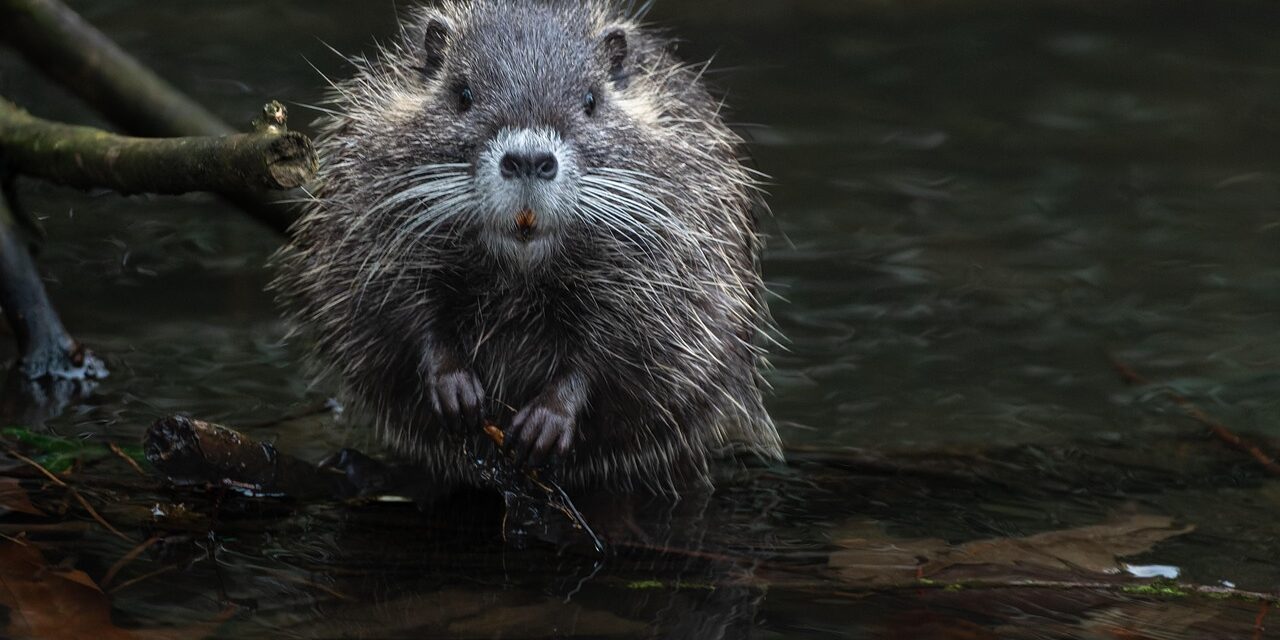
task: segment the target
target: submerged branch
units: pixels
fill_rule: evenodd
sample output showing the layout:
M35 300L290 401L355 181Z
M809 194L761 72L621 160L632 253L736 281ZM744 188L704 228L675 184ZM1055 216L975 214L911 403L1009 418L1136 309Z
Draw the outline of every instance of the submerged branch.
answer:
M1163 392L1170 401L1182 409L1185 415L1207 428L1212 436L1234 449L1249 456L1271 475L1280 477L1280 462L1274 457L1235 433L1224 424L1209 415L1188 398L1164 387ZM1112 367L1127 384L1146 386L1153 384L1127 364L1111 357Z
M0 154L13 172L80 188L107 188L123 193L179 194L194 191L236 192L247 188L288 189L301 186L313 177L318 164L315 153L306 135L270 127L255 133L173 138L140 138L121 136L90 127L61 124L34 117L11 103L0 98Z
M54 484L67 490L81 505L92 518L110 532L121 539L129 540L129 538L106 520L101 515L83 495L73 487L69 485L56 475L37 462L9 448L5 453L11 457L25 463L39 472Z
M27 380L54 379L80 380L106 377L107 372L101 361L69 335L52 305L28 248L15 227L16 221L4 195L0 194L0 306L17 340L20 357L19 370Z

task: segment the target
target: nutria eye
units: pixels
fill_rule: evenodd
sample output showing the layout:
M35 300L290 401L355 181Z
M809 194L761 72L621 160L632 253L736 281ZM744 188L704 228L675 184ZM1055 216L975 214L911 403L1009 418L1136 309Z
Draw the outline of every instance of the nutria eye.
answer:
M596 99L594 95L594 92L588 91L584 98L583 105L584 111L588 116L593 115L596 108Z
M458 92L458 105L460 110L464 112L470 110L474 103L474 99L472 91L470 87L463 85Z

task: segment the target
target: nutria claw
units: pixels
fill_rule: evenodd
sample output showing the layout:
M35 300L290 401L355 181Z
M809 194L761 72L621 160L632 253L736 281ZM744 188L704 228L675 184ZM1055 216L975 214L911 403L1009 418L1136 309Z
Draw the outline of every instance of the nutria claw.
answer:
M535 404L524 408L514 417L511 428L506 432L507 448L515 452L514 459L517 464L524 464L530 467L540 467L550 463L552 459L564 457L569 451L576 431L573 418L564 413L544 406Z
M428 382L428 391L433 411L441 424L455 430L479 428L482 415L481 405L484 398L483 388L476 374L466 370L458 370L431 376Z

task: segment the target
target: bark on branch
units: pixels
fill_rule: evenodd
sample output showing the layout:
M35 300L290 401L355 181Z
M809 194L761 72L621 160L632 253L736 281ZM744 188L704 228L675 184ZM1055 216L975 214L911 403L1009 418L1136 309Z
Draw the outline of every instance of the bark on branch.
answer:
M94 128L55 123L32 116L11 103L0 98L0 154L13 172L80 188L102 187L125 193L177 194L195 191L240 192L247 188L288 189L301 186L313 177L317 167L316 156L308 137L270 125L255 133L173 138L138 138L117 135Z

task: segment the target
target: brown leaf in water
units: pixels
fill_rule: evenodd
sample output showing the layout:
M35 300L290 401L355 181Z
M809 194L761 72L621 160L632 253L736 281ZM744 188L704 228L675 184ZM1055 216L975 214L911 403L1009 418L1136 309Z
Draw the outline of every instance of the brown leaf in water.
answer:
M1171 518L1151 515L1130 515L1106 523L1043 533L1017 538L1001 538L975 541L953 546L939 539L900 540L887 537L883 533L866 528L846 530L846 535L835 542L844 548L832 554L829 562L846 580L875 584L905 584L921 578L945 577L951 581L979 575L977 569L1032 570L1041 572L1113 574L1123 569L1118 559L1149 550L1161 541L1190 532L1194 526L1175 527ZM990 570L980 575L990 578Z
M40 551L33 545L6 543L0 546L0 604L9 609L4 636L14 638L45 638L54 640L92 637L105 639L132 638L130 633L112 624L108 599L86 574L76 570L66 571L53 569L47 565Z
M0 605L8 610L0 636L6 638L38 638L42 640L75 640L85 638L100 640L158 640L176 638L200 638L211 634L215 629L216 622L205 626L182 629L132 630L116 627L111 618L111 608L109 598L84 571L57 569L48 565L37 546L7 542L0 545Z
M917 579L920 566L948 548L946 541L939 539L892 539L873 523L860 523L845 528L843 536L834 542L844 548L831 554L829 565L838 570L844 579L861 584L888 585L910 583Z
M42 511L33 505L30 499L30 495L27 490L21 487L18 478L0 477L0 507L12 512L38 516L47 515Z
M1118 559L1147 551L1163 540L1190 532L1194 526L1174 527L1172 518L1152 515L1131 515L1122 519L1102 524L1036 534L1028 537L974 541L949 549L923 567L923 575L928 576L957 565L1027 566L1046 569L1075 570L1111 574L1121 572L1122 566Z

